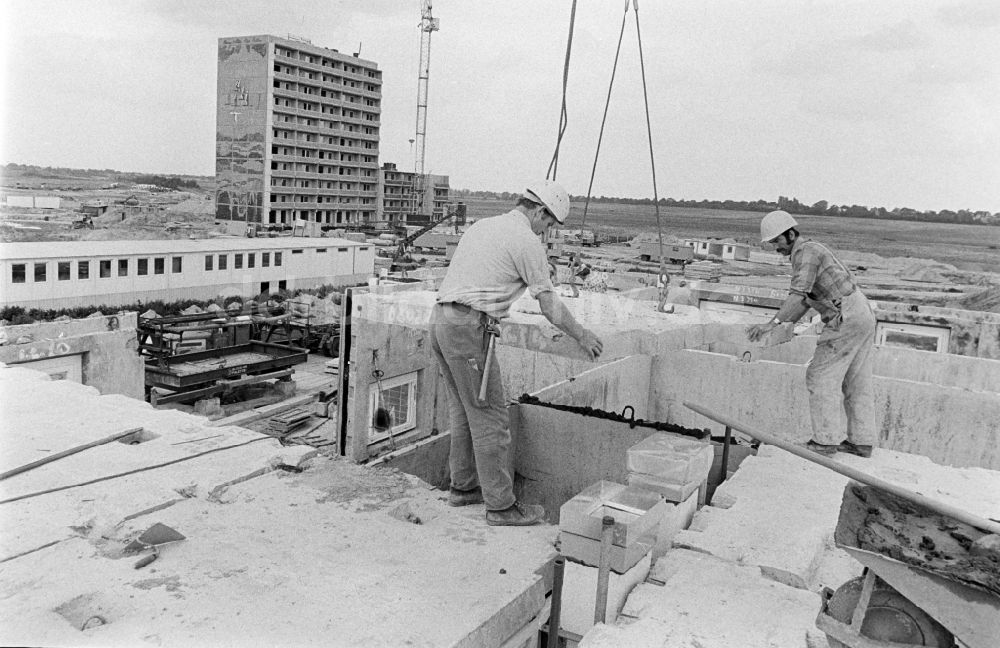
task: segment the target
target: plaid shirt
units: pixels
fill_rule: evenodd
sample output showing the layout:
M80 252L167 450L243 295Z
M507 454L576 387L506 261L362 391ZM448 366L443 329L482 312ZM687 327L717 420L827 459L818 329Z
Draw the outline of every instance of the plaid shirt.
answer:
M791 293L802 295L806 300L807 304L819 312L825 323L840 313L840 301L855 290L856 284L850 272L834 255L827 247L810 239L800 238L795 241L790 257L792 266Z

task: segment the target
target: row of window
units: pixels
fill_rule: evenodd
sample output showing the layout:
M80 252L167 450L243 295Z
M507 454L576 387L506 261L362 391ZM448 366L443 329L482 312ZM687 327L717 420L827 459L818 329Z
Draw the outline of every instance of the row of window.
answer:
M129 259L105 259L97 261L98 278L125 277L129 275ZM166 257L135 258L135 272L136 276L161 275L166 273ZM230 255L224 254L205 255L205 271L228 269ZM233 269L239 269L256 267L257 253L233 253ZM16 263L11 265L11 283L27 283L29 263ZM58 261L56 265L56 276L58 281L67 281L72 279L73 261ZM282 266L282 252L277 252L260 252L261 267L271 267L272 263L276 267ZM31 264L34 282L45 282L48 278L48 262L35 262ZM91 279L91 261L87 260L75 261L77 280ZM183 269L183 256L170 257L171 263L171 273L181 273ZM328 248L316 248L317 253L326 253ZM301 254L303 249L292 250L292 254ZM349 248L338 248L338 251L346 252Z
M27 264L11 264L11 283L27 283ZM62 281L71 280L73 262L67 261L56 262L57 280ZM33 278L35 282L43 282L47 281L48 262L34 262L33 267ZM91 278L91 261L87 260L76 261L77 279L84 280ZM113 260L106 259L98 261L98 278L112 278ZM165 274L166 257L153 258L153 274L158 275ZM128 277L129 259L118 259L116 264L118 277ZM148 275L150 270L148 258L137 259L136 275ZM171 273L182 273L182 257L171 257Z

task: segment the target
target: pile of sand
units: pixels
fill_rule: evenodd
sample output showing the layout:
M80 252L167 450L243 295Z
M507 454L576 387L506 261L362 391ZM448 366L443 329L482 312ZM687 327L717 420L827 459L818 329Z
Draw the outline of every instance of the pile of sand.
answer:
M898 275L902 280L929 282L944 282L949 280L942 273L953 272L957 270L954 266L926 259L902 258L890 259L894 266L899 268Z
M948 304L953 307L968 310L1000 313L1000 286L993 285L984 289L967 294L961 298Z

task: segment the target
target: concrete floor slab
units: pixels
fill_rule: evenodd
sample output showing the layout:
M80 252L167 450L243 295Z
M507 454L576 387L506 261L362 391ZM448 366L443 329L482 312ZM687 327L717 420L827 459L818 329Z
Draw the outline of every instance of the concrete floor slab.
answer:
M0 645L186 646L199 645L360 645L489 646L502 644L543 611L557 528L545 525L527 528L487 527L484 507L449 508L445 494L397 470L364 467L301 447L280 448L275 440L240 428L208 427L205 419L174 411L156 411L135 400L103 398L91 389L39 380L21 370L9 374L29 387L6 384L0 369L0 387L16 397L16 418L4 410L3 446L37 449L41 441L57 449L107 434L136 420L160 436L136 446L103 445L0 482L0 495L13 495L133 468L133 474L0 505ZM163 549L153 564L135 570L136 556L121 556L125 545L158 521L180 531L187 539ZM54 399L67 404L64 421L48 405ZM246 444L195 457L200 452L234 443ZM175 459L177 463L147 470L154 463Z
M742 646L758 648L790 648L806 645L806 628L811 626L819 609L820 599L818 595L765 579L753 567L737 566L728 561L686 550L673 550L659 560L650 573L650 578L666 583L662 585L649 582L638 585L628 598L616 626L594 627L580 643L580 648L642 647L727 648ZM630 616L635 622L627 623Z
M482 507L450 508L441 492L396 471L367 469L342 460L316 458L303 474L274 473L231 487L224 502L191 499L157 513L127 522L110 533L89 535L2 564L0 643L7 645L277 645L464 646L497 645L531 619L544 605L546 586L541 571L553 556L554 527L511 528L486 526ZM155 520L186 534L187 539L162 551L159 560L141 570L133 569L134 558L118 558L115 548ZM68 605L85 608L77 617L103 612L108 624L81 632L53 612Z

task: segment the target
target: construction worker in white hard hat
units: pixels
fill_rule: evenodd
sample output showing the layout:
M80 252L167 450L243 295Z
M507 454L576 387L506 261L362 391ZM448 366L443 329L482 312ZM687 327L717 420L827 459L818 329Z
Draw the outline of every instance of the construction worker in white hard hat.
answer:
M524 526L541 522L545 514L542 506L516 502L508 461L510 433L497 356L487 351L498 320L507 316L511 306L526 290L539 301L541 312L550 322L576 340L590 360L599 358L603 344L595 334L581 326L555 294L545 249L539 237L552 226L564 223L569 214L569 197L563 188L550 180L530 184L510 212L477 221L462 236L439 291L431 322L431 344L443 375L448 394L451 430L449 503L455 507L485 502L487 524Z
M776 327L796 322L812 307L822 318L823 328L806 373L813 437L806 445L809 449L828 456L840 451L870 457L876 435L872 380L872 356L876 321L868 301L859 288L852 274L836 257L830 249L819 243L800 236L795 219L787 212L778 210L765 215L760 224L762 244L773 244L780 254L791 257L792 273L789 295L774 318L767 323L748 327L749 340L756 341ZM842 411L846 411L847 424L846 435L840 423Z

